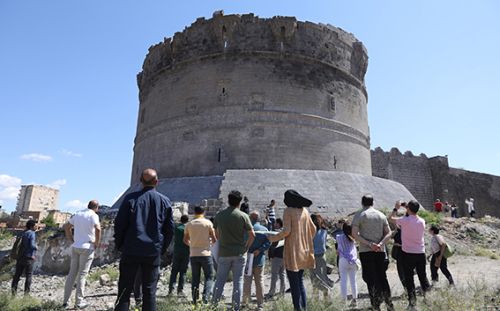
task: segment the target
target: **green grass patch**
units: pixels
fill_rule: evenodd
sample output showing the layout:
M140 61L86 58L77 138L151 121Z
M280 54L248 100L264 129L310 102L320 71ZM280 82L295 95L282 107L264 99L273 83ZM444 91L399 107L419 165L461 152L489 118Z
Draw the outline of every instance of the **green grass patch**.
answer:
M484 257L488 257L492 259L499 259L499 255L494 252L488 249L480 247L477 247L474 252L475 255L478 256Z
M117 267L111 266L110 266L103 268L104 269L99 268L90 273L88 277L88 280L93 282L95 281L99 281L101 275L106 274L108 274L111 282L118 280L119 276L119 271Z
M433 224L437 225L441 224L442 220L442 213L437 213L430 211L428 211L424 209L420 209L418 212L418 216L419 216L424 219L427 225L431 225Z
M13 297L8 293L0 293L0 310L5 311L43 311L47 310L56 311L64 310L60 304L54 301L45 300L41 300L37 298L29 296L21 296Z

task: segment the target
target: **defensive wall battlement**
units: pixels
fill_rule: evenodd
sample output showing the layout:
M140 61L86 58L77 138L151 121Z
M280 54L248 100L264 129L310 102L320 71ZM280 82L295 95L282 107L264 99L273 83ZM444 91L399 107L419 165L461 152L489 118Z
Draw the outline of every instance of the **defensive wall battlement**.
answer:
M368 56L364 45L350 33L331 25L319 24L297 21L296 17L288 17L276 16L272 18L260 18L253 14L235 15L225 15L221 12L215 12L212 19L199 18L181 32L176 32L174 36L150 47L141 72L138 76L138 84L143 97L148 91L150 86L162 71L168 69L205 58L214 58L234 54L244 55L249 53L253 58L257 55L267 58L278 58L284 55L296 57L304 61L317 62L329 66L343 74L355 85L362 88L365 95L364 78L368 63Z
M181 32L150 48L138 80L140 102L135 143L131 184L138 182L140 173L144 167L152 166L157 168L160 175L165 178L208 176L222 176L228 169L277 169L341 171L371 176L370 147L366 90L364 82L368 59L364 45L352 35L332 26L298 21L293 17L258 18L252 14L225 16L217 11L211 19L200 18Z
M410 151L401 153L396 147L387 152L378 147L371 151L371 159L373 176L397 181L405 186L425 208L432 209L434 199L439 199L444 202L455 203L458 207L460 216L467 216L467 208L464 202L466 198L474 197L475 201L477 216L487 215L500 216L500 176L475 172L457 168L450 167L447 156L428 157L424 154L415 155Z

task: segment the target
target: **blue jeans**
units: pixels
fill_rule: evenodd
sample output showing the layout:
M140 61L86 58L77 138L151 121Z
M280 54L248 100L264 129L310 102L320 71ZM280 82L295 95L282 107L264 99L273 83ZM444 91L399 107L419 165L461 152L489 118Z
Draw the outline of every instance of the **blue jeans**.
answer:
M202 300L205 303L207 303L213 290L214 280L213 282L214 272L214 268L213 261L211 256L195 256L190 258L191 262L192 276L192 295L193 303L196 304L199 297L199 289L201 274L201 269L203 269L205 280L203 293Z
M230 270L232 271L233 280L233 284L232 303L233 310L238 311L240 310L241 299L243 291L243 273L246 261L246 254L240 256L224 257L219 257L218 266L216 278L213 301L216 305L218 303L222 295L227 278Z
M177 289L178 294L183 292L185 280L185 276L188 268L189 260L189 256L177 255L174 253L172 261L172 268L170 277L169 282L169 293L172 293L177 279L177 275L179 275L179 279Z
M130 303L130 296L133 290L137 271L140 267L142 274L142 279L143 301L142 310L152 311L156 311L156 296L157 284L159 277L159 271L160 257L145 257L125 256L121 258L119 270L120 270L118 285L118 296L115 308L115 311L128 311Z
M307 301L306 293L303 281L303 276L304 270L300 270L297 272L286 270L290 286L293 304L294 306L294 310L298 311L306 309L306 299Z

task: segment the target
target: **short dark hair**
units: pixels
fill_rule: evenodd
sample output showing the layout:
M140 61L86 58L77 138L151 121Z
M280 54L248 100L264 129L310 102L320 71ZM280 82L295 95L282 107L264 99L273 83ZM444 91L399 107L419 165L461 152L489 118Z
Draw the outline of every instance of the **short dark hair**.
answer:
M99 202L96 200L93 200L89 201L88 205L88 209L95 209L99 207Z
M414 213L417 213L420 207L419 203L418 202L414 200L410 200L407 205L408 209Z
M280 225L280 227L283 227L283 220L281 218L277 218L276 221L276 223Z
M371 194L367 194L362 197L362 205L365 206L373 206L373 196Z
M26 224L26 229L31 230L32 228L33 230L36 224L36 221L32 219L31 219L27 221Z
M182 215L180 218L180 222L184 224L188 222L189 220L189 216L187 215Z
M440 230L438 226L433 224L430 228L431 231L435 234L439 234L439 232Z
M194 213L197 214L203 214L205 211L203 207L201 206L195 206L194 209Z
M236 190L232 190L228 195L228 201L229 205L233 207L237 207L240 203L242 199L242 193Z

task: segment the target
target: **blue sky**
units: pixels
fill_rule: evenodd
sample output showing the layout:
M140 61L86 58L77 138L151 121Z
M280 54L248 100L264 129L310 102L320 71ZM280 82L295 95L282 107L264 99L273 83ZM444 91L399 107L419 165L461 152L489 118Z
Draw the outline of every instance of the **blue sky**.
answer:
M149 47L189 25L201 16L209 18L215 10L223 9L226 14L253 12L261 17L295 16L300 20L333 24L352 33L366 45L370 59L366 81L369 97L369 114L372 148L380 146L386 151L395 146L402 151L411 150L414 154L449 155L450 166L500 175L500 148L497 125L500 114L500 2L495 0L467 1L458 0L370 1L357 0L293 1L186 1L61 1L18 1L0 0L0 204L8 210L14 210L20 184L36 183L60 188L59 209L74 211L93 198L110 205L129 185L138 107L138 93L136 78Z

